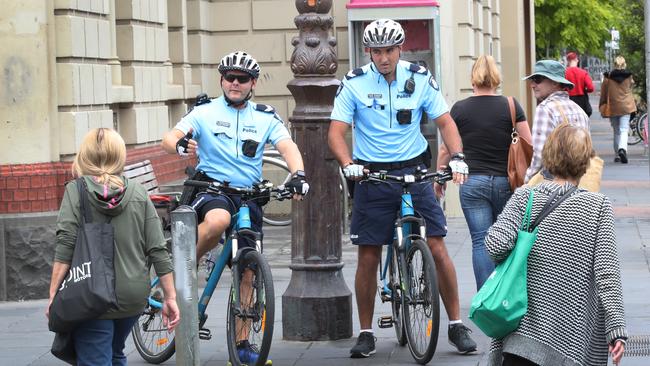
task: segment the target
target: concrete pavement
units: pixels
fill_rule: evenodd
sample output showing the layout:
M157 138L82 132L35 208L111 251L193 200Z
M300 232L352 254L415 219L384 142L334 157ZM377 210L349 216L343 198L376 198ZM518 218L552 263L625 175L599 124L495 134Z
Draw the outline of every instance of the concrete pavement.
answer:
M643 335L650 334L650 264L650 178L647 155L642 144L629 148L630 163L625 165L613 162L614 154L611 144L611 129L608 122L592 115L592 134L597 152L606 161L601 191L611 198L615 209L617 235L621 261L627 324L630 334ZM350 347L355 343L355 338L330 342L291 342L282 340L281 297L288 285L291 273L288 267L290 260L290 232L289 228L267 227L265 231L265 251L273 268L277 307L274 339L271 354L275 366L302 365L317 366L410 365L414 364L407 348L397 346L392 329L376 329L377 343L377 354L368 359L355 360L348 358ZM0 303L0 365L61 365L48 351L53 337L48 331L44 315L45 300ZM463 320L474 331L473 335L479 345L479 352L471 355L457 355L447 341L446 331L447 321L446 314L442 311L440 337L432 365L477 365L484 357L490 340L479 332L467 318L468 307L475 290L471 261L471 241L464 218L449 219L448 248L457 268ZM208 309L207 327L211 329L213 336L211 341L200 341L201 365L225 365L227 358L225 331L225 310L227 277L223 279ZM343 258L345 265L343 275L349 288L353 289L357 250L344 239ZM145 365L129 339L126 350L130 365ZM650 365L650 357L631 357L623 359L623 365L632 366ZM376 315L390 314L390 304L377 304ZM353 315L355 337L359 330L356 309ZM164 364L175 365L174 357Z

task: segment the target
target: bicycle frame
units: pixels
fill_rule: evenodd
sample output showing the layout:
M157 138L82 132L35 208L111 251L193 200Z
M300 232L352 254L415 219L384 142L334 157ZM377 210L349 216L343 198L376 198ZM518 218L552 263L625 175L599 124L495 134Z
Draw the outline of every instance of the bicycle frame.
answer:
M380 274L380 278L383 292L392 297L392 291L389 287L386 277L388 270L388 265L396 251L400 254L398 257L398 270L401 276L404 267L406 268L405 256L410 246L412 239L415 237L424 239L426 236L425 220L421 218L416 217L411 194L408 190L407 186L404 186L401 198L401 209L395 223L395 235L393 244L389 245L387 249L386 259ZM410 296L410 284L401 281L402 292L407 296ZM416 227L420 229L418 234L413 233ZM405 230L408 234L404 237Z
M256 246L255 250L261 251L261 234L253 230L251 223L249 206L244 202L231 220L232 224L232 229L230 237L225 241L223 249L217 258L209 274L206 285L199 299L198 308L199 318L203 319L208 305L224 270L229 260L232 259L232 266L231 271L236 274L238 269L238 260L246 251L255 249L247 247L239 249L238 242L241 234L249 235L255 238ZM162 303L149 295L148 301L151 307L162 308ZM236 309L240 308L239 292L234 290ZM239 288L239 280L238 276L233 276L233 288ZM151 281L151 287L157 286L160 278L157 277Z

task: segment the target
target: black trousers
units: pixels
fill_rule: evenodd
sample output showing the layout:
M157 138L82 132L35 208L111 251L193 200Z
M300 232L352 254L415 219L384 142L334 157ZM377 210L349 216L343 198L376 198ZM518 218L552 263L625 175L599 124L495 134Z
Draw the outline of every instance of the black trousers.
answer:
M537 364L524 358L517 355L512 354L508 353L503 353L503 361L502 366L538 366Z

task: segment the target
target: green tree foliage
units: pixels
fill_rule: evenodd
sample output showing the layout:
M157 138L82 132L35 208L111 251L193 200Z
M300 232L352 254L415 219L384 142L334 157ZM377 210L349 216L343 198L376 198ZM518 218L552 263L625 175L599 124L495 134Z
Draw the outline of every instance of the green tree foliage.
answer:
M559 58L563 50L569 48L582 54L586 53L597 56L604 56L603 47L605 40L610 38L609 30L612 25L617 24L620 12L615 6L614 1L627 1L623 0L606 1L600 0L535 0L535 13L536 51L538 59L551 58Z
M605 58L605 41L611 40L610 29L615 28L620 32L619 50L614 52L613 57L620 55L626 58L627 69L633 73L636 84L636 94L646 101L645 61L644 1L638 0L535 0L535 15L536 53L537 59L558 59L567 51L577 51L581 54Z
M616 29L620 29L620 49L618 53L626 59L627 69L633 73L636 84L636 92L644 100L646 100L646 94L645 45L644 12L644 2L637 0L618 0L617 9L622 12L621 17L621 21Z

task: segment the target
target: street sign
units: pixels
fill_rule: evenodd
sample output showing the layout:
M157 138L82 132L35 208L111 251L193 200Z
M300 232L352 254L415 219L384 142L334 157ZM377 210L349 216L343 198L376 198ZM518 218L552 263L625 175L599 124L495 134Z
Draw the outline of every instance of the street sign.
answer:
M612 50L617 50L619 49L619 45L620 35L619 31L615 29L611 29L610 34L611 32L611 45L610 45Z

